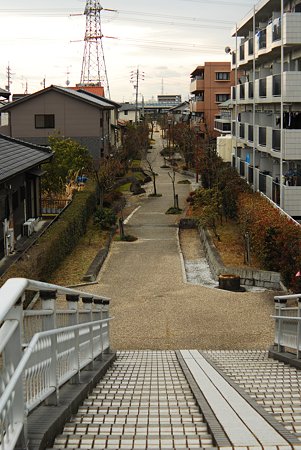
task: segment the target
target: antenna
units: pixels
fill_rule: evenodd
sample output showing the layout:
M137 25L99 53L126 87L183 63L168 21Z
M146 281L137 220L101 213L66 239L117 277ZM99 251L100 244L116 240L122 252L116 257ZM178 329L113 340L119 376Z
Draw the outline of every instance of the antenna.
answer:
M84 13L86 16L86 28L84 40L85 44L82 65L80 85L87 86L102 86L109 99L110 95L109 85L105 61L102 41L103 35L101 29L101 12L103 9L98 0L87 0Z

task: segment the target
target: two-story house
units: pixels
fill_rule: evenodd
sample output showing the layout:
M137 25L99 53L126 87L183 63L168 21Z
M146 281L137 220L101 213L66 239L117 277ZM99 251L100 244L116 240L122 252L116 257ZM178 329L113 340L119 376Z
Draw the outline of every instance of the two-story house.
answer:
M83 91L78 91L57 86L52 86L8 104L0 108L1 117L5 115L5 120L0 121L6 125L0 126L0 133L29 142L40 145L48 145L48 135L58 134L62 136L71 138L88 148L93 158L97 160L109 154L111 150L111 115L113 110L117 109L113 102L97 95Z

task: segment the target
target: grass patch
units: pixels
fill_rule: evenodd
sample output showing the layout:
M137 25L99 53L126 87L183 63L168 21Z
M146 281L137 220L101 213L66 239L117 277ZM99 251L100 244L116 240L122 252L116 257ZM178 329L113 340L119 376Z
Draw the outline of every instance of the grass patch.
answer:
M165 214L180 214L182 211L182 209L173 207L170 207L166 212Z
M191 182L189 180L185 179L186 180L182 180L178 181L178 184L191 184Z
M66 286L82 283L82 279L99 250L104 246L109 235L109 231L100 230L98 225L94 224L93 217L91 217L88 222L86 234L79 240L77 245L70 255L67 256L64 261L52 275L49 281L51 283Z
M131 183L126 183L126 184L119 186L116 190L120 192L125 192L130 191L130 189Z
M114 240L121 242L133 242L137 240L138 238L132 235L125 235L122 239L120 236L116 236L116 239Z

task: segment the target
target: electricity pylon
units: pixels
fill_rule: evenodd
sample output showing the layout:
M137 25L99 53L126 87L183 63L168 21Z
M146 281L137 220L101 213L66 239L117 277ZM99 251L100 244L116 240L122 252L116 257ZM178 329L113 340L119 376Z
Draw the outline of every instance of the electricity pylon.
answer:
M80 84L84 86L102 86L104 89L105 96L110 97L109 85L105 61L102 39L104 37L101 28L101 12L103 9L98 0L87 0L84 13L86 16L86 28L84 41L85 41L84 53L83 57Z

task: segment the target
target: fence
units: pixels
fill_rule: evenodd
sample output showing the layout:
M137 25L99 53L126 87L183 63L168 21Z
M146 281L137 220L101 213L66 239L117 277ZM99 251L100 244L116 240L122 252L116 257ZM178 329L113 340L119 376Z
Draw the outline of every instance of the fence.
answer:
M93 362L104 352L108 351L110 346L109 335L109 299L56 285L16 277L7 281L0 290L0 435L0 450L14 449L17 443L20 448L27 448L27 415L43 401L50 406L59 404L60 389L66 382L79 383L82 368L93 368ZM24 301L30 292L36 292L40 309L24 310ZM67 309L57 309L58 300L66 302ZM83 303L79 309L79 300Z
M70 199L50 199L45 198L43 199L42 200L42 206L41 204L42 210L42 214L45 215L59 214L71 201Z
M275 319L275 329L274 346L278 353L285 352L287 351L295 354L298 359L301 357L301 294L292 294L294 295L276 296L275 299L275 315L271 316ZM298 306L287 306L290 300L298 301Z

